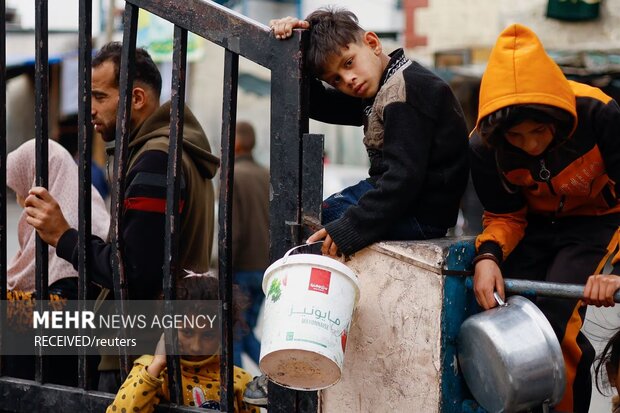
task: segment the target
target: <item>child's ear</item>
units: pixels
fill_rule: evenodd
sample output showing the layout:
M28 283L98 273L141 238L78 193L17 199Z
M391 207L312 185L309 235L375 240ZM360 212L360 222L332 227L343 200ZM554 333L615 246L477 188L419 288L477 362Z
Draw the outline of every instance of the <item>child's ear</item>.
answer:
M364 33L364 43L366 43L373 51L375 55L378 55L382 53L382 45L376 33L369 31Z
M618 371L617 370L617 366L614 366L612 362L607 362L605 365L607 372L608 381L612 387L616 387L616 380Z

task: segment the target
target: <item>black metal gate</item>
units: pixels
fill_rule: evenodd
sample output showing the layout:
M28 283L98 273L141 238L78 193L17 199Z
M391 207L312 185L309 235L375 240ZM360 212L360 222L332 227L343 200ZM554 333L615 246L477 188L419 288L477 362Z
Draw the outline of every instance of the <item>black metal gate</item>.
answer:
M232 184L234 171L234 128L236 117L239 55L271 70L271 173L270 240L272 261L300 242L304 232L302 214L314 216L320 204L322 136L308 136L307 80L303 73L303 55L306 33L298 32L287 42L277 41L267 27L208 0L128 0L125 7L123 42L120 76L120 97L117 121L112 210L111 238L113 250L115 297L125 297L120 235L122 224L120 220L126 166L138 12L144 9L174 24L170 149L168 163L166 222L177 222L178 200L184 100L188 32L192 32L225 49L223 106L221 148L221 181L219 199L219 262L221 310L223 319L221 379L221 411L233 411L232 321L230 311L232 298L231 227ZM89 389L89 374L85 354L80 354L78 371L79 387L75 388L46 384L45 358L37 357L34 382L0 376L0 410L16 412L49 411L104 411L114 396ZM90 125L92 4L90 0L79 0L79 175L80 179L79 268L79 299L85 299L90 263L87 241L91 226L90 210L92 129ZM35 0L36 14L35 116L36 154L36 185L47 186L48 94L48 0ZM269 412L316 412L318 408L317 392L295 392L269 383ZM6 182L6 28L2 23L0 38L0 182ZM171 224L166 227L164 290L167 297L172 297L173 274L177 265L178 225ZM7 274L6 185L0 184L0 281L0 297L7 299ZM47 246L37 236L36 273L37 296L46 298L48 287ZM175 401L182 400L179 383L180 373L178 359L173 357L169 366L172 406L159 406L155 411L198 411L193 408L175 406ZM0 0L0 21L5 22L5 0ZM125 353L121 358L122 371L128 371L128 358Z

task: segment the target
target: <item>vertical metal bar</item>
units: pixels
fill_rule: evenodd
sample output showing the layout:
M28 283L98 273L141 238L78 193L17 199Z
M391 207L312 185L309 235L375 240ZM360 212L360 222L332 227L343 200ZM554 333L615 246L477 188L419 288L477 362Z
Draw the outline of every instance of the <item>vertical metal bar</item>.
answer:
M121 315L126 313L124 301L127 297L126 282L124 271L122 255L122 236L120 232L124 201L125 179L126 166L130 133L130 125L133 82L135 67L135 54L137 31L137 25L139 8L127 2L124 13L124 28L119 80L119 104L117 113L115 137L114 182L112 186L113 190L112 194L111 235L113 279L115 298L119 304ZM124 381L130 367L127 353L124 347L120 356L122 381Z
M271 185L273 192L270 208L271 261L280 256L293 246L300 243L302 232L301 213L302 135L308 131L308 80L303 68L308 35L307 31L295 32L293 39L298 42L290 44L296 48L291 54L282 56L271 68L271 156L270 161ZM268 410L273 413L286 412L316 412L318 408L317 392L299 392L286 389L270 381L268 386L269 402Z
M91 184L92 180L91 171L92 134L91 115L91 90L92 44L91 40L92 26L92 4L90 0L80 0L79 9L79 65L78 82L80 86L80 93L78 101L78 138L79 192L78 209L80 218L78 231L79 235L78 269L79 275L79 283L78 298L82 300L87 299L88 274L90 270L90 243L85 242L91 237Z
M304 134L302 138L302 153L303 157L302 168L302 192L301 196L302 204L302 223L309 219L317 223L321 223L321 212L323 181L323 161L324 135L320 134ZM317 228L308 228L304 226L303 231L303 239L307 239Z
M175 25L174 30L172 81L170 119L170 129L167 178L166 207L164 278L163 288L167 313L172 314L172 300L176 298L176 278L179 270L178 263L179 230L180 226L179 197L181 177L181 171L183 136L187 56L187 31ZM178 356L176 334L172 334L167 337L167 359L171 401L178 404L183 404L183 393L180 361Z
M0 354L2 354L3 332L4 331L3 324L6 319L5 303L7 291L7 230L6 226L7 222L6 171L6 87L7 80L6 77L6 23L0 26L0 209L0 305ZM6 22L6 5L5 0L0 0L0 22ZM4 363L0 362L0 375L4 374L2 368Z
M48 0L36 0L35 5L35 127L36 149L36 186L48 187L48 127L49 73L48 50ZM43 310L43 299L47 299L48 295L48 246L37 234L36 239L36 252L35 259L36 265L35 286L37 295L42 299L37 301L40 310ZM35 379L39 382L44 381L44 359L37 356L35 366Z
M273 189L273 197L270 204L270 225L272 261L281 256L289 249L300 241L298 228L300 224L301 196L301 136L308 131L307 79L302 69L303 48L307 32L294 33L299 45L299 50L294 55L284 56L273 64L271 75L271 151L270 155L271 175L271 185Z
M237 103L239 55L225 49L222 125L220 186L218 220L219 228L219 241L218 262L219 266L221 311L223 323L222 328L222 352L220 360L220 386L221 411L234 411L234 393L233 360L232 285L233 281L232 264L232 210L234 171L234 153Z
M47 0L36 0L35 21L35 124L36 150L36 185L46 187L48 183L48 123L49 77L48 48L48 15ZM36 250L36 287L39 297L47 297L47 269L48 247L37 235Z
M468 292L466 285L466 277L458 276L444 276L443 294L441 318L441 344L440 349L441 383L440 390L441 394L440 411L447 413L459 413L470 410L464 407L463 403L467 397L468 392L462 376L458 370L454 368L454 361L457 357L457 339L461 324L469 316L473 314L472 310L477 308L473 295ZM459 241L449 247L444 268L451 271L464 271L470 268L472 260L475 254L475 249L473 241Z
M85 311L89 279L88 275L91 267L90 254L91 218L91 166L92 158L91 89L92 44L91 40L92 28L92 0L80 0L79 5L79 67L78 80L80 91L78 102L78 142L79 188L78 213L80 217L78 231L78 305L80 311ZM78 361L78 386L83 389L87 389L88 376L85 347L80 347Z

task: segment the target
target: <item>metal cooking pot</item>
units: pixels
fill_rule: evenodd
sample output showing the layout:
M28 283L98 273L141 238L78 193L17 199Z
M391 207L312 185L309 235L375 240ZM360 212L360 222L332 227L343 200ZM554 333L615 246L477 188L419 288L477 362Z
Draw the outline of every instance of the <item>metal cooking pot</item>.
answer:
M564 362L560 345L551 326L541 311L529 300L521 296L511 296L505 304L496 293L495 297L500 306L472 316L465 320L460 329L458 340L458 356L460 367L470 390L478 403L490 412L517 412L547 403L552 405L560 401L564 391L566 379Z

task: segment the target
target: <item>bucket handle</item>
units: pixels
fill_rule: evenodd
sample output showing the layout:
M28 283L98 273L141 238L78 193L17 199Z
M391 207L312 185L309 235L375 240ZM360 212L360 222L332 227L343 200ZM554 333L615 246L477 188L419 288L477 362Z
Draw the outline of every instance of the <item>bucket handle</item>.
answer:
M288 257L294 250L304 247L315 245L319 243L323 243L323 240L319 240L309 243L307 243L296 246L288 250L283 257L283 262L287 262L286 261Z
M500 296L497 292L494 292L493 294L496 301L500 307L504 307L508 306L508 304L504 302Z

